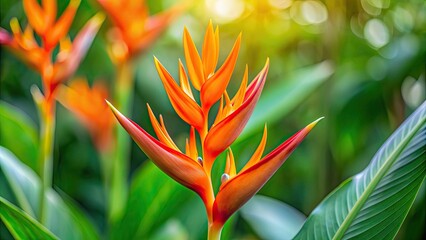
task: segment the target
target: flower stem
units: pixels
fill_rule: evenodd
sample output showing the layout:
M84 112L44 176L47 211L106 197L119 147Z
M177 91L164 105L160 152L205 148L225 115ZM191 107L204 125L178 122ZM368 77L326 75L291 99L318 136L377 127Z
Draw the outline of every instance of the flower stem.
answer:
M130 138L124 129L117 125L116 130L116 147L112 156L112 172L110 173L111 179L111 184L109 194L109 201L108 205L109 209L109 222L111 223L120 217L124 210L127 197L127 175L129 162L130 146ZM117 106L123 114L130 116L132 107L133 95L134 78L132 64L130 61L124 61L117 66L117 75L114 100Z
M209 223L208 234L208 240L220 240L222 230L223 226L223 224L211 223Z
M54 98L48 97L43 97L41 100L39 97L35 96L38 107L40 118L40 137L41 149L39 157L39 174L41 178L42 182L39 198L39 220L43 225L46 221L46 214L45 207L47 203L47 199L46 194L47 190L52 186L52 177L53 155L54 134L55 130L55 109L56 107Z

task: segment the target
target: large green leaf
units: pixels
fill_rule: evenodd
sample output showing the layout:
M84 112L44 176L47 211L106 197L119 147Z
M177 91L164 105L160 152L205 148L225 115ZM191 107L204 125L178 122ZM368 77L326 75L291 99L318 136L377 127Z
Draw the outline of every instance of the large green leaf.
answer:
M35 125L27 115L19 109L5 102L0 101L0 146L5 147L14 153L17 157L34 170L38 169L37 168L38 144L37 132Z
M123 218L112 226L111 239L144 239L149 237L171 217L174 215L179 208L191 195L191 193L164 173L150 161L147 161L136 173L131 185L130 193L125 212Z
M236 141L240 141L250 136L257 131L263 128L265 123L271 124L279 120L300 104L324 82L331 76L334 71L330 62L326 61L321 63L300 69L291 74L289 78L281 81L273 87L268 89L263 92L259 101L247 125L242 133Z
M15 239L21 240L22 239L47 239L45 240L54 239L59 239L52 234L52 233L26 213L19 209L4 198L0 197L0 218L9 230Z
M344 182L321 203L312 213L295 239L393 239L406 216L426 175L426 101L392 134L392 135L378 151L367 168L357 175Z
M262 239L279 240L292 239L301 228L306 218L303 214L294 208L284 203L269 197L256 195L243 206L240 211L242 216L250 225L253 229Z
M46 228L62 239L97 239L98 235L94 227L91 223L77 207L69 201L65 202L53 189L48 189L46 192L48 202L46 205ZM17 201L17 204L28 214L35 218L38 212L39 202L39 194L41 181L34 171L17 159L11 152L4 148L0 147L0 174L4 174L5 178Z

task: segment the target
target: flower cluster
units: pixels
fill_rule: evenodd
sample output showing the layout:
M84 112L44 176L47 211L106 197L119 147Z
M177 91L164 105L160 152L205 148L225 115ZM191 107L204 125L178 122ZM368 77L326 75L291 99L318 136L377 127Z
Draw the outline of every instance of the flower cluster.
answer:
M25 12L28 19L28 24L23 32L17 19L13 18L10 22L11 29L13 34L11 35L4 29L0 27L0 44L7 46L13 52L26 63L37 71L42 77L46 98L51 98L58 85L70 77L76 70L92 42L104 18L103 14L98 14L91 18L77 35L72 42L67 35L81 0L71 0L68 6L60 17L56 21L57 9L56 0L43 0L41 5L35 0L24 0L23 3ZM56 56L53 56L53 51L59 44L59 50ZM38 42L34 36L34 30L40 39L41 43Z
M247 66L240 87L236 94L231 98L226 90L234 69L240 48L241 34L237 39L230 53L222 65L216 71L219 52L219 28L214 29L211 21L205 35L201 57L189 33L185 28L183 39L186 67L179 61L179 85L160 62L155 57L155 65L171 103L176 112L184 121L190 125L189 137L186 142L185 151L179 149L170 136L161 115L158 121L148 104L149 115L158 140L152 136L134 122L127 118L111 105L112 110L120 123L132 137L139 146L156 165L176 181L196 192L203 201L207 212L209 223L209 234L217 235L228 218L245 203L257 192L283 163L291 153L316 124L318 120L305 127L264 157L262 157L266 142L266 125L261 142L251 158L241 170L237 172L234 158L230 146L242 131L252 113L264 86L269 67L269 59L255 78L248 85L248 69ZM215 195L212 185L211 173L213 164L217 157L227 150L226 166L222 178L222 182L219 191ZM212 106L219 102L219 107L214 122L210 126L208 117ZM196 100L192 90L199 91L200 105Z

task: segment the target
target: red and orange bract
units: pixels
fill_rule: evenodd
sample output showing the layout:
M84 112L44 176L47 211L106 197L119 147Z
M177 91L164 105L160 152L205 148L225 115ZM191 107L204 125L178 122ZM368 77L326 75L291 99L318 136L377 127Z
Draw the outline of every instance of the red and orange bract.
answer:
M150 118L158 140L153 137L138 125L123 115L111 105L110 106L121 125L125 128L139 146L156 165L176 181L196 192L203 200L207 212L209 224L209 234L218 236L214 232L218 233L228 218L254 195L269 179L316 124L318 120L305 127L261 159L266 143L266 125L261 142L252 157L242 169L237 173L233 154L230 146L242 131L252 113L264 86L269 67L269 60L267 60L265 66L248 86L248 68L246 68L241 85L234 97L230 98L226 90L234 69L240 46L241 34L237 39L229 55L220 68L216 71L217 60L219 53L219 29L215 29L210 21L204 40L202 52L202 57L200 57L190 35L185 28L183 36L185 57L189 75L186 74L183 64L179 60L179 73L180 87L160 62L155 58L155 65L173 107L181 118L191 126L184 153L179 149L169 135L161 115L159 122L148 105ZM213 164L218 155L224 151L228 149L226 166L222 178L222 183L216 197L213 191L211 176L211 172ZM219 101L219 108L214 122L211 126L207 125L210 108ZM200 91L201 105L197 103L192 93L192 89L188 80L188 76L195 90ZM195 132L197 130L201 145L201 153L197 147Z

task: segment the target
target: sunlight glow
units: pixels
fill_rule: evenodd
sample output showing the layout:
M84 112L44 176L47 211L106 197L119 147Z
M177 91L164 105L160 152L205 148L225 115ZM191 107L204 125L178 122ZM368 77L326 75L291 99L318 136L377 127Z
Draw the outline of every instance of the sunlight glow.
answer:
M244 2L241 0L206 0L206 5L207 11L210 11L213 15L214 16L216 21L223 23L229 22L234 20L241 16L244 11L245 7Z

